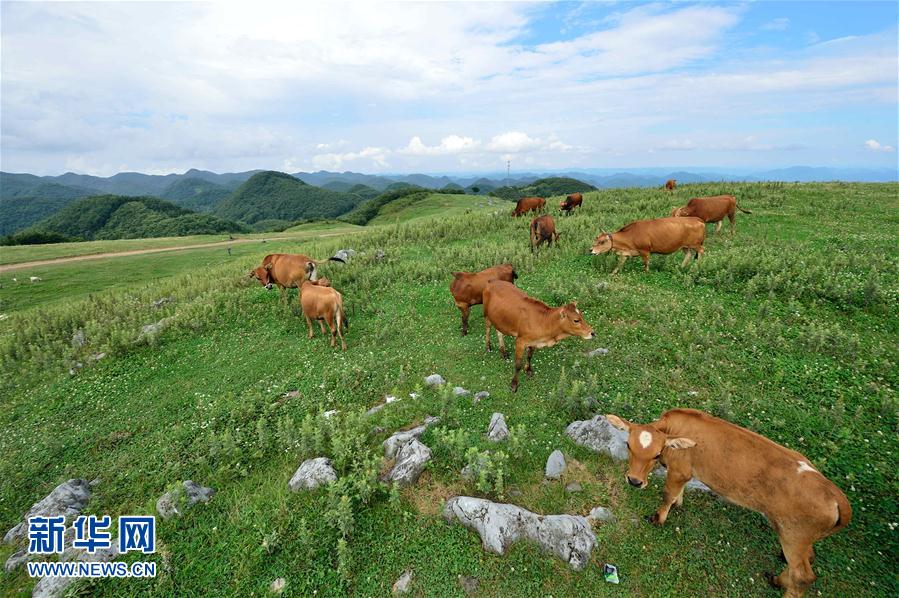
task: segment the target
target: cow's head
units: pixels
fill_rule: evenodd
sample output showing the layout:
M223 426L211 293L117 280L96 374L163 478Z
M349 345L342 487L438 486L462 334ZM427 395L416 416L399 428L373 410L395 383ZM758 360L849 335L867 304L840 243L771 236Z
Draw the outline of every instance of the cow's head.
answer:
M272 264L270 263L257 267L249 272L249 278L254 278L260 281L260 282L268 291L273 287L271 272Z
M585 320L582 314L577 307L576 302L572 302L557 309L561 323L561 327L564 332L573 336L578 336L584 339L590 339L595 338L595 331Z
M676 217L687 216L688 214L684 212L686 212L686 208L682 207L676 207L672 209L671 213L671 217Z
M687 449L695 446L696 442L688 438L680 437L670 437L653 426L634 424L614 415L606 415L607 420L615 427L628 433L629 467L626 477L629 484L638 488L645 488L648 484L647 477L655 466L665 450L676 450Z
M595 238L591 251L591 254L598 255L608 252L612 249L612 235L604 232Z
M304 280L307 280L315 282L318 278L317 272L317 268L316 264L312 261L308 261L305 266L305 276Z

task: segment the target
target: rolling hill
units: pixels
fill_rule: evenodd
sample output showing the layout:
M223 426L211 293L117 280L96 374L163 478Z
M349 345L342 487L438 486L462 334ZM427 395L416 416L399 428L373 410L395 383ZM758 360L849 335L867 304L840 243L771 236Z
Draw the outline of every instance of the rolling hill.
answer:
M51 216L39 222L29 229L58 233L67 237L85 239L114 239L211 234L229 232L246 232L246 228L238 223L227 221L208 214L198 214L158 198L103 195L78 200Z
M221 185L199 178L185 178L174 182L162 192L161 197L178 205L197 212L213 212L233 191Z
M93 191L51 183L47 183L40 180L35 184L20 185L13 182L9 187L4 176L3 187L3 193L0 197L0 235L6 235L23 229L57 212L77 200L92 195Z
M597 190L594 186L579 180L567 177L550 177L537 180L527 185L512 187L502 187L492 190L489 195L509 200L516 200L522 197L534 196L545 197Z
M348 212L362 202L363 198L357 195L342 193L309 185L288 174L272 171L265 171L254 175L235 190L233 194L219 205L214 214L222 218L253 224L262 220L273 220L292 221L317 218L332 218Z

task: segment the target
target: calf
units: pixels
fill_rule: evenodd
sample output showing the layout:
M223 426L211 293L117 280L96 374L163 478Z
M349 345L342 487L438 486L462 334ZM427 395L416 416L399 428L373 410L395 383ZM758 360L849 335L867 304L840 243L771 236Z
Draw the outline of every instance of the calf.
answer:
M611 274L616 274L629 256L641 256L645 272L649 271L649 258L651 253L669 254L683 248L685 256L681 267L686 265L691 257L691 251L698 261L704 251L705 225L699 218L678 218L670 217L632 222L615 233L601 233L595 240L590 253L597 255L611 251L619 255L619 261Z
M658 461L667 468L663 503L649 521L662 526L672 506L682 506L684 485L693 476L725 499L764 515L777 533L788 566L777 576L767 574L772 584L785 590L785 596L801 597L816 577L811 567L814 556L813 543L830 535L848 525L852 516L851 506L841 490L812 466L808 458L749 430L694 409L674 409L666 412L655 422L646 425L632 424L614 415L605 416L611 424L628 433L629 467L626 477L630 485L644 489L648 484L647 476Z
M579 207L582 205L583 197L582 193L577 193L569 194L565 200L560 201L560 212L564 211L570 215L572 211L575 207Z
M550 246L555 242L557 243L560 235L556 230L554 219L549 215L541 215L533 219L530 226L530 233L531 251L534 252L541 244L546 243Z
M312 321L317 320L324 335L324 323L327 323L331 336L330 347L336 347L336 336L340 336L341 346L344 352L347 348L344 337L344 331L350 327L343 308L342 294L330 287L330 282L326 279L314 281L308 278L300 285L300 305L308 327L308 338L312 339L314 335ZM309 264L309 274L314 268L314 264Z
M455 304L461 312L462 324L462 337L468 334L468 323L471 306L483 303L483 292L488 282L492 280L501 280L513 283L517 276L512 264L507 263L488 268L479 272L453 272L453 279L450 285L450 291L453 297Z
M249 277L259 280L262 285L269 289L276 284L279 288L282 303L287 304L287 288L299 288L304 280L308 278L314 281L317 277L317 265L330 261L346 262L338 257L332 257L325 260L315 260L306 255L298 254L269 254L263 258L261 265L249 272ZM311 265L311 271L307 268Z
M668 179L665 184L664 187L666 191L673 192L676 186L676 179Z
M574 302L552 309L544 303L529 296L509 282L495 280L488 283L483 295L486 345L487 352L491 351L491 328L496 328L500 352L504 360L508 356L504 341L504 335L515 337L515 370L510 387L514 393L519 385L519 373L524 363L524 354L527 349L527 362L525 373L529 376L534 375L531 363L533 353L536 348L551 347L561 340L570 336L579 336L585 339L595 338L595 331L585 320Z
M679 208L674 208L671 213L671 217L698 217L706 223L717 223L715 230L716 235L720 230L725 217L729 218L731 236L733 236L735 227L735 214L737 209L748 214L752 212L737 205L736 197L732 195L721 195L707 197L691 198L687 205Z
M541 197L526 197L518 200L515 208L512 213L512 217L517 217L530 211L539 212L543 211L545 207L545 199Z

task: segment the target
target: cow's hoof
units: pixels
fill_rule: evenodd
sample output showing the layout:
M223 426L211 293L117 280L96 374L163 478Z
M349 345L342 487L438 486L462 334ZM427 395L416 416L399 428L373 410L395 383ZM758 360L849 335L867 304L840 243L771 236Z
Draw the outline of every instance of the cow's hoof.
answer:
M532 369L526 369L525 372L528 377L533 377L534 374Z
M659 522L659 517L657 513L653 513L653 514L645 516L646 521L654 525L659 526L663 525L663 524Z
M510 385L510 388L512 392L517 392L517 391L519 384L517 381L513 381Z
M769 585L775 588L780 588L781 586L775 574L767 571L763 573L763 574Z

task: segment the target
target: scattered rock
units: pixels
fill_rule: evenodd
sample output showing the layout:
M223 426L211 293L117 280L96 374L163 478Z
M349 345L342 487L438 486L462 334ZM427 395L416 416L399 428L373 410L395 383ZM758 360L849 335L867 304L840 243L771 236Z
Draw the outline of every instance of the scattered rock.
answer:
M348 260L357 253L351 249L340 249L335 253L333 257L344 261L348 261Z
M495 412L492 416L490 423L488 427L487 436L488 440L495 442L499 442L508 438L509 434L509 431L502 413Z
M10 573L17 568L26 562L32 559L33 556L38 556L30 554L26 549L22 549L10 555L5 564L5 569L7 573Z
M369 409L366 413L366 415L372 415L378 412L384 408L388 404L401 400L397 396L388 395L383 402L376 405Z
M86 342L85 335L83 329L79 328L73 334L71 341L71 346L76 349L84 346Z
M106 357L107 354L104 352L100 352L102 353L97 353L92 355L88 358L90 361L97 362L101 360Z
M383 250L379 249L375 252L374 258L376 261L380 261L384 259L385 258L385 254Z
M486 550L503 555L510 545L522 538L535 542L540 546L565 561L575 570L583 569L589 561L591 553L596 543L596 538L586 518L573 515L539 515L512 504L496 503L480 498L460 496L449 499L444 507L443 518L450 523L457 521L467 528L477 531Z
M446 383L445 379L440 375L435 373L425 378L425 383L430 386L437 386L442 385Z
M511 497L519 497L523 495L523 493L520 489L512 487L507 490L507 494Z
M76 360L72 366L69 371L70 375L73 376L77 374L84 366L85 365L81 362L77 362Z
M565 431L573 441L578 444L607 455L617 460L624 460L628 459L627 438L627 433L612 426L603 415L598 415L591 419L572 422Z
M566 469L566 463L563 453L557 449L550 454L545 467L545 477L549 479L559 479Z
M382 478L386 481L396 482L399 486L408 486L415 483L431 459L431 450L415 438L402 446L397 454L394 467Z
M32 598L57 598L64 595L69 586L79 578L72 577L58 577L48 576L40 579L35 585L32 591ZM73 560L83 562L109 562L119 555L117 543L113 542L112 546L108 549L99 549L93 554L83 551L67 549L60 560Z
M568 493L577 493L582 492L583 489L580 483L576 482L572 482L566 485L565 490Z
M609 353L609 349L605 348L598 348L590 351L586 354L588 357L594 357L601 356L605 355Z
M453 388L453 394L456 396L466 396L471 394L470 391L469 391L462 387L458 386L457 386Z
M142 327L141 332L138 337L138 341L154 337L162 331L172 318L165 318L157 322Z
M429 416L424 419L424 424L408 430L396 432L381 443L384 449L385 456L389 459L394 457L402 446L414 439L418 439L430 425L439 421L439 418Z
M476 405L478 403L483 399L489 398L490 394L486 391L480 391L475 394L473 398L472 403Z
M397 397L392 395L389 395L385 397L385 403L388 404L401 400Z
M174 297L168 296L169 297L164 297L152 302L151 306L157 309L161 307L166 304L174 302Z
M306 489L306 491L337 480L337 475L332 465L331 460L325 457L317 457L303 462L294 474L288 484L289 489L295 492Z
M692 396L696 396L700 393L699 392L695 390L691 390L687 392L687 395Z
M329 410L324 412L323 411L322 415L325 419L329 419L338 413L338 410Z
M181 516L185 510L191 507L198 502L207 503L216 492L211 488L201 486L190 480L186 480L181 483L181 488L165 493L157 500L156 509L160 516L166 519L176 516Z
M394 584L392 589L393 595L399 595L408 593L411 589L411 585L414 579L414 573L410 570L406 570Z
M27 535L28 527L27 521L30 517L39 516L55 516L64 515L68 517L78 516L91 497L90 483L84 479L71 479L60 484L44 498L33 505L25 515L22 521L7 532L4 537L4 542L11 543Z
M466 481L473 482L478 479L480 471L486 464L485 455L479 455L477 463L464 466L460 473L461 477ZM510 491L510 496L512 495Z
M282 577L279 577L272 582L269 587L269 590L271 593L280 595L284 590L286 586L286 579Z
M695 478L691 478L685 485L685 490L695 490L705 492L713 492L707 485ZM651 473L652 476L658 477L664 480L667 476L667 469L661 466L654 469Z
M296 390L292 390L283 394L282 397L285 398L291 399L300 397L300 391Z
M476 577L459 575L458 580L460 585L467 596L475 595L479 589L479 579Z
M590 521L595 521L616 522L616 517L607 507L595 507L590 512L587 518Z

